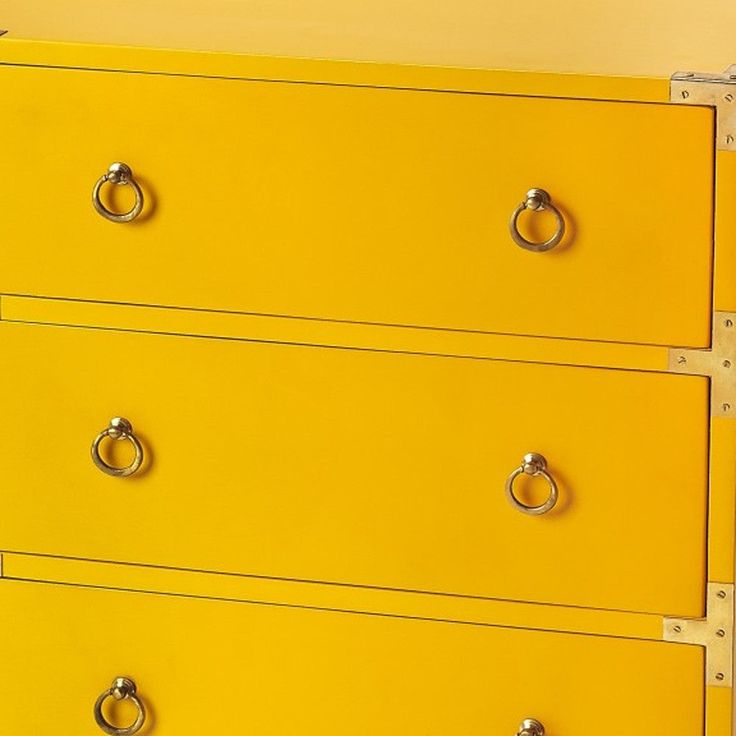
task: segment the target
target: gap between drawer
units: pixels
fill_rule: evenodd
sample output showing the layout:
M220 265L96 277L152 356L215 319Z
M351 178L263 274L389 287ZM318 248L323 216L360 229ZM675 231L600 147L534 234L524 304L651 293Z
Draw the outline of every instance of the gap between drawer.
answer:
M151 306L25 296L1 295L0 300L0 318L2 322L106 329L191 337L264 342L460 357L662 372L668 372L669 348L662 346L619 343L539 336L517 335L364 323L159 306Z

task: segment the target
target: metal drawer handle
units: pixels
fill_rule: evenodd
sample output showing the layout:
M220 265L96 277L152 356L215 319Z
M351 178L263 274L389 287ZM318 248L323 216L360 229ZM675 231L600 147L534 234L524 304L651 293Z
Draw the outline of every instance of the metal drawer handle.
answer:
M92 197L95 210L103 217L113 222L123 223L132 221L139 216L143 208L144 200L142 190L134 178L131 168L126 163L116 162L110 165L108 171L98 179L94 187ZM135 203L129 211L124 213L115 213L108 209L101 201L100 194L102 187L106 183L131 186L135 195Z
M136 694L136 685L134 681L126 677L116 677L110 688L101 694L97 699L94 706L94 713L95 721L102 731L113 736L131 736L139 731L145 722L146 712L143 704ZM128 727L114 727L107 721L102 712L103 704L109 697L118 701L129 700L135 705L137 712L135 721Z
M531 718L523 721L520 726L516 736L545 736L545 730L543 725L535 719Z
M527 192L526 199L518 205L511 217L509 224L510 233L515 243L525 249L535 252L545 252L555 247L562 240L566 228L564 219L558 209L552 204L550 195L545 190L537 188L532 188ZM518 229L518 218L526 209L535 212L546 210L550 211L556 218L557 226L555 233L546 241L539 243L530 241L523 237Z
M539 515L547 513L556 505L558 498L558 490L557 483L547 470L547 462L543 455L536 453L527 453L524 457L520 466L513 471L506 480L505 489L507 497L513 506L523 513L534 515ZM523 474L534 476L540 476L546 480L550 489L548 498L541 505L533 506L525 504L518 499L514 492L514 484L517 478Z
M141 466L144 455L141 443L133 433L132 425L126 418L116 417L110 420L110 425L97 435L91 447L91 456L96 467L108 475L119 477L125 477L134 474ZM133 460L128 466L120 467L111 466L102 459L99 451L101 443L106 437L115 440L127 440L134 446L135 456Z

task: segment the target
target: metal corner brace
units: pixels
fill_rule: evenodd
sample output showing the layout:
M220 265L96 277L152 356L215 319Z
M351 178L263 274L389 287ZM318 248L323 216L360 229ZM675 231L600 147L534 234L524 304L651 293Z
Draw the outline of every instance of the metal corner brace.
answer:
M736 65L732 65L722 74L711 74L692 72L676 72L670 79L670 100L674 103L710 106L716 108L716 146L718 150L736 151Z
M736 418L736 312L726 312L718 311L713 313L713 327L711 349L679 349L673 348L669 349L668 370L677 373L707 376L711 378L711 416Z
M673 618L665 617L663 621L663 637L664 641L705 646L706 652L706 685L731 688L733 681L734 639L734 584L708 583L706 617L702 619Z

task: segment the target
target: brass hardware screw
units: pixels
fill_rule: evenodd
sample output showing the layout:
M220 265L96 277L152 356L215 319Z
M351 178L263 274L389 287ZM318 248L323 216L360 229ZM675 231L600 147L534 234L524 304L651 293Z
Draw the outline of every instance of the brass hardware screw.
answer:
M722 590L719 590L717 594L717 597L721 599L727 598L726 597L726 591Z
M687 99L688 98L690 93L686 90L683 90L681 94L683 99Z
M725 637L726 632L722 629L718 629L716 632L716 637L717 635L720 639L721 638Z
M728 103L733 102L734 98L733 94L729 93L724 96L724 98Z
M686 357L682 355L679 355L677 360L678 364L685 364L687 361Z
M677 634L681 633L682 629L680 625L674 625L673 628L674 633L678 633Z
M726 319L724 322L725 327L729 328L733 326L733 321L730 319Z
M719 681L723 681L725 677L724 674L719 672L720 673L716 673L715 678Z
M730 134L729 133L726 137L726 142L727 144L731 144L734 143L734 136Z
M731 409L731 405L727 403L723 403L722 406L722 410L725 412L729 411Z
M724 360L722 365L723 365L724 368L729 368L731 367L731 363L730 360Z

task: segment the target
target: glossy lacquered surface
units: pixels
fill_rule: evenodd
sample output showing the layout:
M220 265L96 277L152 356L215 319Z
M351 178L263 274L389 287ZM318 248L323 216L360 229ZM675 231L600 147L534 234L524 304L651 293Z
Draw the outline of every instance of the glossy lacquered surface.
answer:
M241 731L278 736L286 733L417 734L444 736L449 733L515 735L522 719L532 715L546 724L550 734L589 736L591 723L596 723L595 736L667 734L671 736L694 736L703 732L702 650L670 644L372 616L23 583L2 582L3 604L0 613L1 678L0 704L7 733L96 733L91 710L96 698L118 674L133 678L150 718L142 733L161 735L231 732L235 722ZM132 721L131 709L119 707L107 715L119 726Z
M0 532L6 549L284 577L697 616L702 614L707 476L707 380L698 377L254 343L6 324L0 331L5 353L0 370L0 395L8 420L0 425L4 470ZM504 483L528 451L543 453L560 488L560 501L551 513L535 518L519 513L505 499ZM129 419L147 454L139 474L115 479L99 471L90 458L90 444L115 415ZM535 504L548 492L545 482L519 480L519 497ZM110 462L124 464L132 458L129 444L122 442Z
M5 66L0 69L0 81L6 94L0 129L5 145L5 167L14 174L0 182L5 246L0 252L0 288L3 292L222 309L346 320L643 343L705 346L709 340L712 248L712 111L706 108L181 77ZM530 253L515 245L508 232L508 218L532 186L546 189L567 220L567 233L562 243L549 253ZM95 212L90 199L93 185L114 160L129 164L147 197L143 214L133 223L111 223ZM521 228L535 227L534 239L544 239L554 225L546 214L527 214ZM131 205L124 187L116 199L122 212Z

